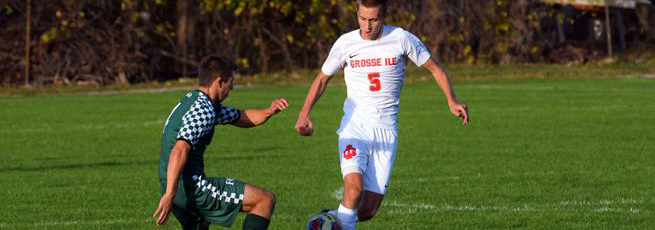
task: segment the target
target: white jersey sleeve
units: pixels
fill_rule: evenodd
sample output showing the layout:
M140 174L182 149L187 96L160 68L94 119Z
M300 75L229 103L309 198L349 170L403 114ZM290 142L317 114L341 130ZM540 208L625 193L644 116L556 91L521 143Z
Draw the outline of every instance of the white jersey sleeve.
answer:
M321 69L322 73L329 76L336 74L339 70L343 68L346 63L343 56L343 41L340 37L333 45L328 56Z
M431 56L429 52L423 43L414 35L408 31L404 31L404 38L402 42L403 49L405 50L405 55L413 62L418 66L422 66Z

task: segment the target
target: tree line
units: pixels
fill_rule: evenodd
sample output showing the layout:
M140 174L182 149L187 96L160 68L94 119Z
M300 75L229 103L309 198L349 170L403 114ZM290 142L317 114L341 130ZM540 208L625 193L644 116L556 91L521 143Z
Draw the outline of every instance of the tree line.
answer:
M303 68L318 68L325 59L333 42L342 34L357 28L354 0L179 0L172 1L158 0L1 0L0 5L0 71L0 85L11 86L23 84L41 85L52 84L60 85L89 84L93 85L118 84L166 80L184 75L192 76L200 59L209 53L219 53L232 58L239 64L242 73L249 74ZM391 1L386 24L404 27L417 35L439 61L475 63L557 62L579 49L590 55L592 47L570 49L571 43L563 39L561 26L567 19L562 10L562 6L527 0L416 0L412 1ZM635 35L638 41L654 41L645 31Z

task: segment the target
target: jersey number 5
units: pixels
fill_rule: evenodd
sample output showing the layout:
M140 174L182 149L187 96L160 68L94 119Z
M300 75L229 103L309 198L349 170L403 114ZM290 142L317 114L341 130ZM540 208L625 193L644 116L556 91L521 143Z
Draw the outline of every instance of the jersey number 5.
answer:
M367 75L370 83L370 90L376 92L374 91L378 91L381 89L380 74L378 73L371 73Z

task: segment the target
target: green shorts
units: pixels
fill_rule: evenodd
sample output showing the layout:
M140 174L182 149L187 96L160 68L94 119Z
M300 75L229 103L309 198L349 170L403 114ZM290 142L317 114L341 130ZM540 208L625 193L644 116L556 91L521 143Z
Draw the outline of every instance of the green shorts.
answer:
M191 229L196 230L211 223L229 228L233 223L243 204L245 183L229 178L207 178L203 175L197 175L192 178L181 181L173 203L172 212L179 221L185 230ZM165 183L162 183L163 189L165 191Z

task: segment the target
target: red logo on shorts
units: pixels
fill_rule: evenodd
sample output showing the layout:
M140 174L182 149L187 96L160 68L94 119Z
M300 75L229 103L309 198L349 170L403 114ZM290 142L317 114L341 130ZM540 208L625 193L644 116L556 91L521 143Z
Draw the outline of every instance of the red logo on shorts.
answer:
M348 145L345 150L344 153L343 157L346 159L350 159L355 156L357 155L357 149L353 147L351 146L353 145Z

